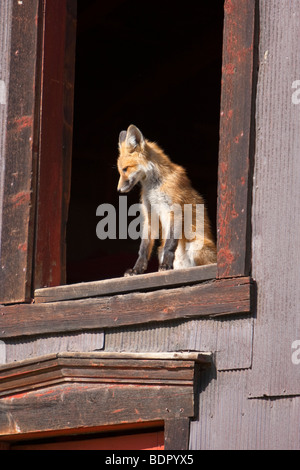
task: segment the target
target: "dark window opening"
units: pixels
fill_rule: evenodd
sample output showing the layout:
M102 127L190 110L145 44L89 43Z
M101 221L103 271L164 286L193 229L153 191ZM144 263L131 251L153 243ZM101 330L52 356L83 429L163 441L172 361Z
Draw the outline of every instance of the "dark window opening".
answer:
M139 240L99 240L96 235L96 208L103 203L113 204L118 213L119 201L117 186L119 175L116 167L118 138L120 131L133 124L139 127L147 139L157 142L173 161L185 167L194 187L201 193L206 201L214 233L216 232L217 180L222 55L223 16L224 0L205 2L187 0L184 4L157 0L142 2L135 0L113 0L100 2L96 0L78 0L78 20L76 66L74 132L71 196L67 232L67 282L72 283L124 276L125 270L133 266L137 258ZM135 188L128 196L128 205L139 202L139 189ZM147 272L157 270L157 259L153 256Z

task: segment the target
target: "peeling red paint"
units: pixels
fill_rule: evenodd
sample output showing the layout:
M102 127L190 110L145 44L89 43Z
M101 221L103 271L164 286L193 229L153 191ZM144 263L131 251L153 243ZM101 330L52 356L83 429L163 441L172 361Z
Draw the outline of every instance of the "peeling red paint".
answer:
M253 52L253 43L249 48L245 48L241 49L236 52L236 56L239 63L245 61L246 58L249 53L252 54Z
M30 192L28 191L23 191L16 194L11 197L11 203L17 207L18 207L29 202L30 202Z
M223 175L224 174L228 171L228 162L226 161L220 161L219 164L220 171Z
M233 219L234 219L238 217L239 217L239 215L236 211L234 205L231 212L231 215Z
M18 250L24 252L28 251L27 250L27 244L26 242L22 244L19 244L18 246Z
M242 130L241 133L234 138L234 142L237 144L239 143L240 139L244 136L244 132Z
M227 63L229 64L224 65L222 69L223 70L223 74L227 75L231 75L235 74L236 70L236 68L235 64L231 63Z
M232 14L233 10L234 10L234 6L232 2L232 0L225 0L224 8L225 12L227 15Z
M219 250L218 257L218 261L220 266L223 267L228 266L228 272L225 271L224 275L226 276L229 272L231 263L235 260L235 257L229 248L223 248Z
M33 126L33 116L24 116L20 118L19 118L14 121L16 125L16 128L17 132L21 132L24 128L31 127Z

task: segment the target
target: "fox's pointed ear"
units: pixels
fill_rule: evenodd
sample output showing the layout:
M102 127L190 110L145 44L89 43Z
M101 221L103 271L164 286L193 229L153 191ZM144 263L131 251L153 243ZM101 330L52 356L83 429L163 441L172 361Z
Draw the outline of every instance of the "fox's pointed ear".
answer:
M143 148L145 143L145 140L142 133L141 132L136 126L132 125L130 125L127 131L126 141L126 145L131 149L134 150L138 148L138 147Z
M119 147L121 147L121 144L126 140L127 132L128 131L121 131L119 135Z

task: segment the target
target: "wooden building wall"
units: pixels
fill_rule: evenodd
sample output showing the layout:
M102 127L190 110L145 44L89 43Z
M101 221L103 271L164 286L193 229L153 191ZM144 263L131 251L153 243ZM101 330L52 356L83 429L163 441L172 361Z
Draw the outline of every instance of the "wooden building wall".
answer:
M8 90L9 76L10 51L11 29L12 2L1 2L0 5L0 156L3 156L5 151L6 133L7 111ZM0 208L2 213L4 184L4 159L0 157ZM1 237L2 225L2 218L0 218L0 235Z
M213 351L213 366L201 374L198 413L190 428L190 449L300 449L300 366L292 363L292 343L300 338L300 189L300 126L300 105L292 103L293 82L300 79L300 5L298 0L260 0L258 4L259 43L258 72L256 103L256 129L252 216L252 276L257 284L257 302L254 316L182 320L164 323L82 332L76 334L31 336L25 339L11 338L0 344L0 360L5 363L59 351L156 352L191 351Z

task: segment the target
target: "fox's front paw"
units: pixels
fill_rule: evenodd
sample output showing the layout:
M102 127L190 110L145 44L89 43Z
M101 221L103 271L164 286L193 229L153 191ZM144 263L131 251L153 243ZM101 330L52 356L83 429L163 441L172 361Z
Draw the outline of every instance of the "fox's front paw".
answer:
M129 269L124 273L124 277L126 277L138 275L143 273L144 272L140 272L136 269L132 268L133 269Z
M171 270L173 269L173 265L165 264L163 264L159 266L159 272Z

